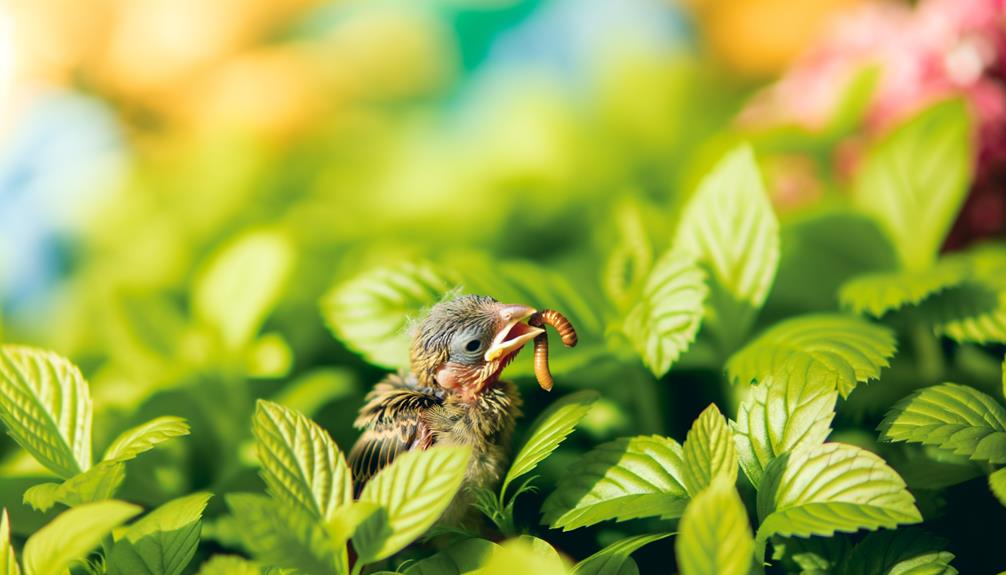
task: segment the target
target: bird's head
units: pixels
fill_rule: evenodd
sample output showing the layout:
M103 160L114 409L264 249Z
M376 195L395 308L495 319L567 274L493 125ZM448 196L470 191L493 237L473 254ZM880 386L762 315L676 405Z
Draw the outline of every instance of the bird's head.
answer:
M412 368L421 385L437 386L470 400L495 383L502 372L523 346L544 330L525 323L536 310L526 305L503 304L488 296L469 295L438 303L419 324L412 340L411 351Z

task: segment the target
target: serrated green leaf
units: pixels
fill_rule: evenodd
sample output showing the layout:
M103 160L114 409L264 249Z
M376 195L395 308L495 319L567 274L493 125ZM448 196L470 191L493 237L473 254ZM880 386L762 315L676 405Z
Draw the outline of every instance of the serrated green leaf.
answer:
M283 234L267 231L253 231L245 233L231 241L214 254L205 268L201 270L194 286L193 303L196 316L218 330L224 343L231 349L241 348L258 331L263 321L278 299L283 285L293 265L294 251L288 239Z
M951 287L933 295L919 305L918 314L933 327L933 331L936 335L945 336L960 343L969 343L984 344L996 342L1006 342L1006 290L998 291L974 281L967 281L959 285Z
M732 485L737 479L738 457L732 434L726 420L714 404L710 404L693 423L683 445L684 463L684 477L686 490L692 498L706 487L718 476L725 476Z
M779 376L791 373L802 373L805 381L826 381L846 398L858 383L879 378L881 369L889 365L888 360L895 354L896 342L893 332L889 328L854 317L832 314L813 314L788 319L774 325L733 355L726 365L729 376L734 383L745 384L772 376Z
M115 528L137 515L142 509L137 506L114 499L81 505L63 512L29 538L23 550L24 571L29 575L62 575L68 568L71 562L82 559L94 548Z
M352 541L362 560L367 563L387 557L403 548L420 536L437 521L450 504L461 485L471 453L467 447L433 447L423 451L409 451L399 456L366 484L360 496L360 501L372 502L382 506L382 510L358 527Z
M695 496L688 505L681 520L675 547L678 565L682 575L747 575L754 561L754 542L744 506L731 481L725 476L718 476L707 488Z
M895 531L883 531L869 534L853 548L843 561L836 575L955 575L959 572L949 564L955 555L940 549L946 544L943 540L932 536L919 529L900 529Z
M392 369L408 367L409 335L406 328L410 320L418 317L424 309L436 303L451 289L453 282L443 276L427 263L402 263L395 266L372 269L335 286L323 299L322 308L327 325L339 340L373 364Z
M712 282L706 324L714 329L728 352L749 328L757 310L761 308L769 292L776 274L780 254L778 225L751 147L744 145L728 153L703 180L685 209L673 245L693 255L710 270Z
M134 458L138 455L152 449L157 445L172 438L188 435L189 431L189 426L183 418L172 416L161 416L135 427L129 429L120 434L107 449L103 457L105 461L115 460L124 461Z
M822 380L805 382L799 375L778 375L769 377L751 389L738 408L737 420L733 425L739 461L741 467L753 486L759 486L765 469L774 458L802 447L818 445L824 442L831 430L830 426L835 414L835 406L838 394L830 383Z
M618 521L651 516L667 518L680 517L688 498L684 477L684 454L681 446L672 439L659 436L638 436L630 438L624 438L600 445L571 465L543 506L543 521L551 527L569 530L613 519Z
M20 567L16 559L15 552L10 541L10 524L7 509L4 508L0 517L0 575L20 575L21 572Z
M648 368L658 377L663 376L683 352L687 350L696 337L703 317L705 300L708 293L704 272L697 266L693 257L680 252L670 251L664 255L653 265L635 305L628 312L622 329Z
M81 504L112 498L125 478L125 465L118 461L103 461L86 471L73 476L60 484L52 483L42 483L27 489L23 495L23 501L41 512L45 512L58 502L72 507Z
M527 440L515 457L502 484L500 492L504 495L511 482L533 471L538 464L549 456L565 439L588 413L599 395L596 391L582 391L565 397L555 403L539 417L533 426Z
M671 533L652 534L640 535L624 538L604 548L580 562L574 567L573 575L626 575L627 567L632 562L630 555L643 546L669 537Z
M966 194L972 160L970 119L965 103L959 100L952 100L933 105L902 124L869 150L855 180L853 198L856 205L876 218L892 239L906 269L921 270L928 268L935 259Z
M481 575L511 575L515 573L520 573L540 575L567 575L566 565L552 547L542 540L527 536L517 538L506 541L493 554L481 572Z
M495 543L484 539L473 538L459 542L432 556L412 564L403 571L403 575L465 575L479 573L481 569L494 555L501 547Z
M263 496L248 494L229 494L224 498L236 519L235 523L244 546L255 559L268 566L295 569L311 575L340 574L336 555L330 544L328 533L315 519L299 507L282 505Z
M932 267L915 271L878 272L858 276L844 283L839 290L839 300L843 308L858 314L867 314L879 318L887 313L904 307L917 305L933 295L967 281L971 273L969 264L962 258L943 258Z
M1006 409L987 394L970 387L951 383L946 383L921 389L894 405L878 427L883 438L890 441L904 441L940 447L975 460L996 463L1006 463Z
M195 493L165 503L128 527L124 534L114 545L106 561L107 572L111 575L180 575L195 554L199 541L202 514L211 496L209 493Z
M241 557L230 555L215 555L201 565L198 575L261 575L262 571L256 564Z
M988 479L989 487L998 500L1006 507L1006 468L1002 468L989 475Z
M852 532L862 529L893 528L898 525L921 522L922 518L902 479L879 456L855 446L837 443L828 443L818 446L804 448L774 460L767 468L758 490L757 506L761 524L758 531L758 540L763 542L773 535L791 536L830 535L836 532Z
M253 425L253 432L257 440L258 456L263 466L262 476L273 496L291 505L299 505L313 516L325 521L330 520L335 509L352 501L353 494L351 474L343 455L327 432L314 422L299 412L266 400L258 400Z
M2 345L0 349L0 416L14 440L44 466L63 478L68 478L88 469L91 464L91 428L92 410L88 387L79 370L68 360L51 352L17 345Z
M634 295L640 290L652 267L654 255L650 240L647 236L643 211L644 207L633 197L629 196L622 199L614 209L613 220L616 227L616 238L613 242L602 275L602 286L608 298L621 309L628 308Z

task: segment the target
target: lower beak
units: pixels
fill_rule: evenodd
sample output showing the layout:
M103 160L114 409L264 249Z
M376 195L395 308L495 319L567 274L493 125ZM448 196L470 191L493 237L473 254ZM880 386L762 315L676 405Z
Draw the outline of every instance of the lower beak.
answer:
M522 323L537 311L532 307L521 305L506 305L499 311L504 323L503 327L498 331L484 357L486 361L494 361L516 351L545 330Z

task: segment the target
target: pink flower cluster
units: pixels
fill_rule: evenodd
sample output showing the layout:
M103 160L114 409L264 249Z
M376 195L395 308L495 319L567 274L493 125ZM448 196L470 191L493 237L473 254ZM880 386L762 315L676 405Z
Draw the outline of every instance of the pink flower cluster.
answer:
M819 130L830 119L845 89L856 73L871 65L879 69L880 77L867 112L865 136L874 136L933 101L962 94L970 103L976 120L977 182L957 228L956 235L965 234L963 240L1000 231L1006 226L1006 0L923 0L914 8L901 3L880 2L864 5L838 21L822 41L803 57L781 80L756 97L738 120L750 127L793 124Z

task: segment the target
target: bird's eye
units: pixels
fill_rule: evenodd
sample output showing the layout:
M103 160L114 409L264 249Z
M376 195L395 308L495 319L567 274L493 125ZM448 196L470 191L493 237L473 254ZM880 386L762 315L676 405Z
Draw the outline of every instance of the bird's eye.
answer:
M465 350L469 352L476 352L481 348L482 344L481 340L477 339L472 339L467 342L465 346Z

